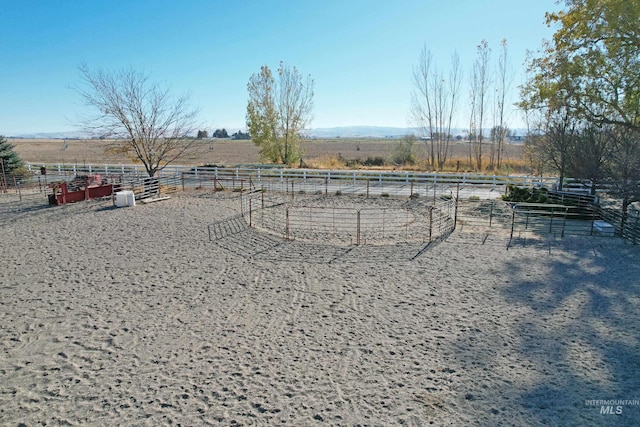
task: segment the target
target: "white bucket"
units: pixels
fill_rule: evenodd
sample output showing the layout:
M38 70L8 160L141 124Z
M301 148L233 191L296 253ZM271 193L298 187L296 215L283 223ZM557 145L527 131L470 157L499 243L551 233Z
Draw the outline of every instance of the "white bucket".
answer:
M135 196L133 192L134 191L126 190L124 191L120 191L115 193L116 199L116 206L119 207L131 206L135 206Z

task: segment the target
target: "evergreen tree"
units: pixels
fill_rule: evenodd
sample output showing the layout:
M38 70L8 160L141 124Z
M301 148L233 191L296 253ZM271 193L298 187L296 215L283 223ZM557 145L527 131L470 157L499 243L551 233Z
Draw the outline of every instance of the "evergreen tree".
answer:
M13 145L8 142L4 136L0 135L0 158L5 174L10 174L15 171L25 166L24 164L15 150Z
M213 133L213 137L216 138L229 138L229 136L225 128L221 129L215 129L217 130Z

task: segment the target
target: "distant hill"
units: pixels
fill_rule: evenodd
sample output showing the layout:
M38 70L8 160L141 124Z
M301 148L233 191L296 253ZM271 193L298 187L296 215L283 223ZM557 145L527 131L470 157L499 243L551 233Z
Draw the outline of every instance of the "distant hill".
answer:
M357 126L348 126L346 127L316 128L310 129L305 132L306 136L310 138L328 139L339 138L401 138L409 134L420 135L420 129L407 127ZM82 131L69 131L67 132L50 132L28 133L16 135L5 135L9 137L31 139L81 139L90 137ZM463 135L467 133L462 129L452 129L452 135ZM514 129L515 135L526 135L526 129ZM485 129L485 135L489 135L491 129Z
M78 131L68 131L64 132L45 132L29 133L25 133L14 135L6 135L10 138L35 139L83 139L88 138L88 134L86 132Z
M420 129L408 127L404 128L400 127L355 126L345 127L321 128L311 129L305 133L310 137L314 138L401 138L407 135L414 134L412 135L420 136L422 132ZM467 135L466 129L456 128L451 128L451 134L455 136L460 135ZM515 135L526 135L526 129L513 129ZM485 139L490 133L490 129L484 129Z
M334 138L383 138L387 137L392 138L399 138L411 133L417 133L415 129L408 128L365 126L351 126L349 127L317 128L306 131L306 135L312 138L321 138L325 139ZM70 131L66 132L49 132L27 133L7 136L9 137L29 139L76 139L91 138L88 134L81 131Z
M389 127L365 126L351 126L347 127L317 128L308 130L306 133L309 137L322 138L400 138L408 134L416 134L418 133L417 129L411 128Z

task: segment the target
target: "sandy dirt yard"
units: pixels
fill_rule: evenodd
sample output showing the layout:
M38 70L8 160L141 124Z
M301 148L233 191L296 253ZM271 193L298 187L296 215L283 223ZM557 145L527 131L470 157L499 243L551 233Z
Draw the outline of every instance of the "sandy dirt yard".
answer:
M418 244L343 247L284 240L244 226L217 240L209 240L206 225L225 220L236 221L241 205L235 193L190 193L155 203L115 209L109 201L92 201L53 207L38 199L20 202L0 194L0 426L205 425L474 426L638 426L640 406L632 404L640 395L640 248L614 238L576 237L531 239L509 243L509 235L477 232L470 226L427 248ZM595 400L632 401L613 406L607 415Z

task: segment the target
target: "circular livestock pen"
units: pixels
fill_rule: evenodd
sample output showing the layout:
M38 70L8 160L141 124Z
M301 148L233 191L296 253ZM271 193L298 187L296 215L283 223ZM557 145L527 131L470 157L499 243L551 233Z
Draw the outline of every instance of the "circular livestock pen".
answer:
M455 218L455 200L451 198L439 198L435 199L419 198L363 197L365 196L288 194L257 191L244 193L242 197L242 215L249 226L277 235L285 239L339 245L391 245L401 243L420 243L431 242L453 231Z

